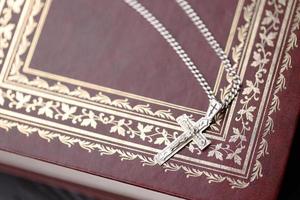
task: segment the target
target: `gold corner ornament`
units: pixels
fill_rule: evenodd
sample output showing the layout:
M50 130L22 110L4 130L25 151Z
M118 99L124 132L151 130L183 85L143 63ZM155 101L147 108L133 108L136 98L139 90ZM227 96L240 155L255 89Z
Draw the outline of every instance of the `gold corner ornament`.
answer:
M211 141L207 139L203 133L210 125L212 123L213 119L216 115L222 109L223 105L213 98L210 102L206 115L198 120L197 122L192 121L186 114L179 116L176 120L182 128L184 132L171 143L155 156L154 159L160 166L167 161L181 149L185 147L189 143L193 140L198 147L203 150L210 145Z

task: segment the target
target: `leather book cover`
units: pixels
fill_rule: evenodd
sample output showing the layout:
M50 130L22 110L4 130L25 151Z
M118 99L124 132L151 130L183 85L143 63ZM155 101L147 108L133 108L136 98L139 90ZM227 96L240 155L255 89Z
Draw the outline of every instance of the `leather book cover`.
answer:
M213 143L203 152L192 142L161 167L154 163L153 156L183 132L174 119L184 113L197 119L205 115L209 100L184 64L169 45L149 23L123 1L95 0L0 0L0 149L20 155L75 170L186 199L275 199L279 190L299 114L299 55L298 44L300 16L300 2L296 0L251 0L229 1L207 0L188 0L193 7L225 50L242 80L242 88L234 101L225 112L217 116L216 121L205 134ZM153 1L140 0L142 4L148 9L166 26L186 51L209 82L218 98L223 99L228 92L228 85L231 81L219 59L196 28L174 1L157 0Z

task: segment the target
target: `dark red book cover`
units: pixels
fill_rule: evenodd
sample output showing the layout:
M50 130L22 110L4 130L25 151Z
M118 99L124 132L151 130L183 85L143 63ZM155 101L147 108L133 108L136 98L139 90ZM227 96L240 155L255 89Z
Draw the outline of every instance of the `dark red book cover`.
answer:
M242 80L242 88L234 102L204 134L213 142L205 151L199 150L193 142L162 166L156 165L152 157L183 132L175 120L178 116L185 113L197 119L205 115L209 100L184 64L168 44L151 25L123 1L95 0L1 0L0 7L0 150L9 152L86 173L115 180L132 185L187 199L275 199L280 187L298 118L300 95L298 85L300 71L297 66L300 62L297 49L298 44L300 16L300 2L296 0L251 0L229 1L207 0L188 0L193 7L225 50ZM140 0L142 4L154 14L170 31L197 65L219 98L223 99L227 95L230 81L219 59L196 28L174 1L152 1Z

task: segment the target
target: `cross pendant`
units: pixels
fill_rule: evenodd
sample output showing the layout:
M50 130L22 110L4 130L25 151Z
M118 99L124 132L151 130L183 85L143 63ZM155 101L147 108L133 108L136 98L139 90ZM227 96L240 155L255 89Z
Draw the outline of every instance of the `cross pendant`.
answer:
M195 122L193 121L185 114L180 116L176 119L177 123L181 126L184 132L171 143L167 146L160 152L156 155L155 155L154 159L160 166L164 163L180 150L193 140L201 150L204 150L211 142L204 136L203 131L209 127L214 117L222 108L222 104L213 98L211 101L210 99L210 104L208 109L206 115Z

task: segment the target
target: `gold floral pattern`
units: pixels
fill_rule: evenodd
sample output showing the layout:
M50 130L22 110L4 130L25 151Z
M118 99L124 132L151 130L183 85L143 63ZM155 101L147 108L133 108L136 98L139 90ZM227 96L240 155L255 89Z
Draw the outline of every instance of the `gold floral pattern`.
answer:
M73 116L77 109L76 107L51 101L44 102L44 100L40 98L36 99L31 99L32 97L19 92L14 94L9 90L5 93L1 90L3 102L5 97L10 100L9 106L18 109L25 109L27 112L36 111L38 115L43 115L49 118L53 118L65 120L72 118L72 123L79 123L83 126L89 126L96 128L98 122L107 123L111 121L113 125L109 131L123 136L127 133L130 133L130 137L134 137L137 135L144 141L147 137L150 142L152 139L146 134L153 131L152 129L159 130L150 125L144 125L139 122L135 131L130 126L132 122L122 119L118 121L106 120L110 118L105 118L100 114L96 116L94 112L82 109L82 115ZM23 36L21 44L17 54L17 58L14 63L13 68L8 79L17 82L47 89L51 88L52 91L66 93L71 96L77 96L81 98L90 98L90 96L88 92L79 87L71 92L67 86L58 83L50 87L47 82L38 77L31 81L24 75L19 72L23 64L21 56L27 49L29 45L25 45L29 42L27 38L35 28L34 17L40 12L42 5L42 1L35 1L34 8L35 12L30 16L29 27L25 32L27 34ZM118 100L112 101L105 95L100 93L94 97L91 97L95 101L105 102L109 104L113 104L118 107L128 108L127 100ZM155 139L154 144L165 145L169 143L171 138L175 138L177 133L175 132L171 136L164 128L162 131L154 134L160 136ZM173 171L176 169L182 168L188 176L199 176L199 170L195 169L191 169L185 166L180 166L176 164L169 164L169 163L164 166L167 171ZM208 176L209 182L215 182L218 180L226 180L220 176L206 172L200 173ZM144 113L149 113L148 105L144 106L139 104L136 109ZM229 179L235 187L241 187L236 184L241 181L235 182L234 179ZM190 152L197 150L192 143L189 147ZM220 123L221 118L216 122ZM131 131L126 130L126 127L131 130ZM197 153L201 153L200 149Z
M287 89L285 85L285 78L284 74L288 69L292 68L291 57L290 52L298 46L298 42L296 32L299 28L300 24L300 4L298 1L290 32L288 39L287 45L285 50L283 60L280 69L279 75L276 81L275 88L273 92L273 97L269 108L268 115L264 128L261 141L259 145L258 152L256 156L256 160L252 171L251 178L251 182L263 176L262 171L263 169L260 160L263 156L268 155L268 143L266 139L267 136L274 132L274 122L271 116L277 111L279 110L279 102L280 102L278 94L281 91ZM285 3L285 0L280 2Z
M156 127L152 125L138 123L135 129L130 125L134 124L132 120L128 120L123 118L119 119L112 115L108 115L104 113L97 113L91 110L84 108L80 109L76 106L72 106L61 102L43 99L44 98L38 97L36 98L31 95L24 94L20 92L11 90L3 91L5 90L0 89L0 105L4 107L7 98L7 104L9 108L18 110L22 109L29 113L33 113L34 112L38 115L44 116L51 119L66 121L67 120L71 121L75 125L77 124L83 127L90 127L96 129L100 125L110 126L110 133L115 133L124 137L127 135L131 138L137 137L144 141L147 140L148 142L161 145L162 144L167 144L176 137L178 133L175 131L171 134L167 131L160 127Z
M13 30L15 29L15 24L11 22L11 20L14 14L19 14L21 10L21 6L23 5L24 1L25 0L8 0L6 3L6 7L2 10L3 15L0 19L0 64L2 64L5 56L5 51L8 47L9 46L9 42L12 38L13 34Z
M167 145L178 136L178 132L167 130L164 128L138 122L135 128L132 123L134 121L122 118L118 119L116 116L103 113L99 113L85 108L79 108L76 106L72 106L68 104L56 101L44 99L40 97L35 98L31 95L25 94L11 90L3 91L5 90L0 89L0 105L4 107L7 98L7 106L12 109L20 110L21 109L33 114L35 112L39 116L43 116L52 119L65 121L68 120L74 124L83 127L90 127L95 129L99 126L110 126L110 133L114 133L123 137L127 136L131 138L138 138L145 141L159 145ZM187 147L190 152L200 154L201 150L192 143Z
M35 18L39 15L44 5L43 0L35 0L34 5L27 24L13 64L10 73L8 80L13 81L27 85L63 94L70 96L88 100L101 104L103 104L132 111L143 114L153 116L164 119L168 119L174 121L176 121L170 109L166 110L159 110L153 111L149 104L143 104L131 105L127 98L122 99L118 99L112 100L109 96L104 94L101 91L97 94L92 96L88 91L80 87L76 87L76 88L72 90L66 85L60 82L57 82L50 86L47 81L39 77L35 77L35 78L31 80L24 74L20 72L21 67L24 65L24 61L22 57L27 51L31 43L28 37L33 34L34 30L36 29L37 23ZM15 25L11 23L6 26L3 26L3 32L0 27L0 36L3 35L5 40L3 40L3 45L1 45L2 39L0 43L0 65L2 61L1 57L2 53L4 55L1 50L1 46L3 46L2 50L3 49L8 47L7 41L11 39L12 35L12 30ZM22 5L24 0L13 2L15 1L6 1L9 7L4 10L4 12L20 11L19 5ZM2 23L7 23L10 21L11 17L4 16L3 18L7 20ZM0 25L2 25L1 20L0 21Z
M175 122L175 118L172 113L171 109L163 110L159 110L153 111L149 104L140 104L132 105L127 98L121 99L116 99L112 100L109 96L104 94L103 92L99 92L95 95L92 95L86 90L81 87L78 87L71 91L68 86L60 82L58 82L50 86L45 80L39 77L35 77L32 81L26 76L18 71L13 72L8 78L8 80L28 85L42 89L44 89L66 95L83 99L89 100L97 103L111 106L124 109L135 112L160 118L164 119L168 119Z
M113 100L108 96L100 92L93 96L86 90L80 87L76 87L76 88L72 90L66 85L60 82L57 82L50 86L47 81L39 77L35 77L35 78L31 80L25 75L20 72L21 67L24 65L24 61L22 57L27 51L30 46L31 42L28 38L34 31L36 29L37 23L35 19L36 17L41 11L44 5L43 0L35 0L27 25L12 66L8 80L43 89L63 94L70 96L88 100L101 104L103 104L136 112L164 119L168 119L174 121L175 119L170 109L166 110L159 110L153 111L149 104L143 104L131 105L127 98ZM3 32L0 27L0 36L2 35L5 37L2 46L7 48L8 44L6 40L11 39L12 33L12 29L14 28L14 24L8 24L7 26L3 26ZM8 1L8 4L12 7L17 11L21 9L16 7L23 1L15 2L15 4L9 3L12 1ZM2 55L1 50L1 46L2 40L0 40L0 60ZM7 23L10 19L8 19L3 23ZM2 25L1 20L0 21L0 25ZM9 18L4 16L3 18ZM0 62L1 65L1 59Z
M244 47L245 43L252 17L254 13L254 9L256 4L256 0L252 0L250 4L245 6L244 9L243 17L246 23L237 28L237 34L238 44L233 47L232 46L231 56L233 63L232 63L235 70L239 67L238 66ZM230 90L232 82L232 77L227 74L226 75L226 81L230 84L225 87L220 89L220 94L221 100L224 100L226 95L230 92Z
M260 96L261 92L260 87L264 82L264 76L267 72L266 66L269 62L272 55L272 51L274 46L274 41L276 38L278 33L280 22L280 14L284 14L284 6L286 5L285 1L272 0L267 3L274 8L272 10L266 9L264 18L262 19L259 36L260 42L256 43L256 49L253 53L253 62L249 65L257 70L254 76L255 80L245 80L246 85L243 89L242 93L243 97L240 100L242 107L237 113L237 117L234 119L238 122L241 122L241 128L233 127L232 130L233 134L230 135L229 143L233 143L233 145L227 144L223 147L222 143L215 145L211 145L211 149L207 156L214 157L219 160L223 160L224 158L227 160L232 160L236 164L241 165L241 159L240 155L245 148L244 144L247 140L247 133L251 131L251 124L254 119L254 111L258 108L252 103L260 100Z
M38 134L41 138L46 140L50 142L55 139L57 139L62 143L70 147L77 145L83 149L89 152L94 151L98 151L101 156L108 155L118 155L121 161L128 160L133 160L138 159L142 164L142 166L152 166L156 165L152 155L152 157L145 156L117 148L97 143L91 142L87 140L81 140L81 139L65 135L55 132L38 128L4 119L0 119L0 128L1 128L7 131L17 127L18 132L25 135L29 137L33 134ZM196 177L205 176L209 183L228 181L232 188L243 188L250 184L240 180L236 180L229 177L224 177L220 175L206 171L202 171L198 169L176 164L176 163L169 162L164 164L165 172L169 172L183 170L187 178L192 177Z
M260 42L256 43L256 49L253 53L251 67L257 70L253 80L245 80L246 86L242 92L243 97L240 101L242 107L238 112L235 121L243 124L242 128L232 127L232 133L229 138L229 144L224 145L221 143L211 146L211 150L207 152L207 156L219 160L232 160L234 165L241 165L242 161L241 155L249 136L247 133L252 129L250 125L255 119L254 112L257 108L253 103L258 101L262 92L260 87L264 82L264 76L267 72L266 65L270 61L272 54L272 49L279 30L280 20L286 5L286 0L268 0L269 7L264 14L259 35ZM172 139L176 137L176 133L170 134L166 129L159 129L152 124L135 123L135 129L132 128L133 122L125 119L117 119L113 116L109 116L86 109L82 109L75 106L64 103L34 97L30 95L10 90L0 90L0 105L3 106L7 105L14 109L23 109L28 112L33 112L51 119L68 120L75 124L92 128L96 128L99 123L107 125L110 124L110 132L122 136L137 137L142 140L149 141L159 145L167 145ZM250 179L246 181L171 162L166 163L164 166L166 172L171 171L183 171L187 177L196 177L205 176L209 183L227 181L232 188L245 188L253 181L262 176L262 166L260 162L261 157L267 154L267 141L265 137L273 131L273 122L271 115L278 110L279 104L279 98L277 94L285 88L285 83L284 72L291 67L291 60L290 51L297 46L297 39L295 31L299 29L300 17L300 6L298 1L298 5L292 26L279 76L277 80L263 136L262 136ZM145 165L154 165L153 159L149 157L93 142L30 126L4 119L0 119L0 127L8 131L13 128L17 128L20 133L29 136L33 134L37 134L42 138L50 142L55 139L69 146L79 145L80 147L89 151L99 151L101 155L110 155L117 154L123 160L138 160ZM85 90L79 87L71 91L67 86L60 83L56 83L50 86L47 81L37 77L30 81L26 76L18 73L23 61L16 59L11 73L8 79L21 83L85 99L93 99L107 105L111 105L129 110L133 110L135 106L130 106L128 99L120 99L112 100L107 96L101 93L92 96ZM232 54L235 66L236 68L240 59L245 39L247 35L256 2L253 0L251 4L245 7L243 16L246 23L238 28L238 38L239 44L232 49ZM148 105L139 105L137 108L142 110L136 112L147 113L153 116L155 112L147 110ZM26 44L31 45L25 39L23 51L27 49ZM193 145L189 145L189 151L194 152ZM226 95L226 87L222 91L221 96ZM33 8L37 11L42 9L37 5ZM40 0L36 0L35 4L43 3ZM28 29L26 33L30 33L32 29ZM32 23L32 28L37 24ZM230 83L230 77L226 78ZM33 20L36 14L32 15ZM161 118L168 118L166 115ZM23 54L21 50L19 55Z
M62 143L68 146L69 147L71 147L77 144L82 148L88 151L89 152L97 150L100 154L101 155L109 155L118 154L122 161L125 160L133 160L137 158L141 159L144 167L144 165L155 165L155 163L153 159L149 157L141 156L143 155L136 154L111 147L106 146L101 144L95 143L85 140L81 140L81 139L69 136L63 135L59 133L34 127L16 122L4 119L0 119L0 128L1 128L7 131L11 130L13 128L17 128L18 131L28 137L34 134L37 134L42 138L50 142L55 139L57 139Z

